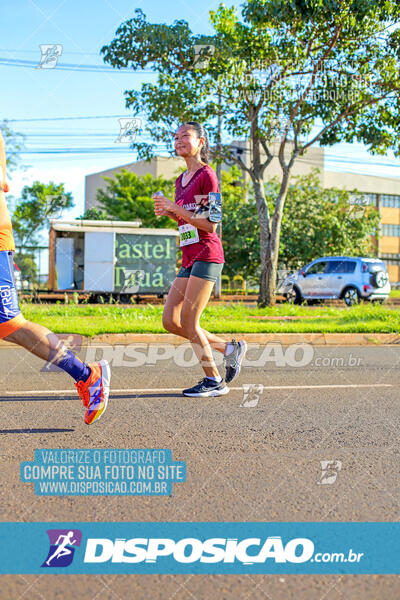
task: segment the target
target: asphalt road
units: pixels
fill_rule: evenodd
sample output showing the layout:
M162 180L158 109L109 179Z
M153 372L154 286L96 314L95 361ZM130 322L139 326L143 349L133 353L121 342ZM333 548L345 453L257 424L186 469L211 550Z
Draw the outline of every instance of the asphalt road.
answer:
M175 351L159 347L134 354L132 348L95 347L81 352L81 357L107 357L113 360L112 390L109 408L99 423L89 428L83 424L83 411L74 393L74 386L66 374L41 372L42 362L18 348L0 348L0 396L1 414L0 437L0 499L1 521L398 521L400 516L399 426L400 422L400 348L395 346L377 347L310 347L297 350L252 348L248 354L249 360L227 396L216 399L187 399L177 391L201 379L201 371L181 349L170 358L161 358ZM121 598L154 599L305 599L310 600L399 598L399 576L304 575L158 576L143 575L99 576L1 576L0 598L42 600L75 598L104 600ZM32 484L20 482L19 462L32 459L36 448L101 448L171 448L174 459L187 462L187 483L174 484L174 494L166 497L35 497ZM341 468L333 484L321 485L322 460L341 461ZM242 385L257 386L246 397Z

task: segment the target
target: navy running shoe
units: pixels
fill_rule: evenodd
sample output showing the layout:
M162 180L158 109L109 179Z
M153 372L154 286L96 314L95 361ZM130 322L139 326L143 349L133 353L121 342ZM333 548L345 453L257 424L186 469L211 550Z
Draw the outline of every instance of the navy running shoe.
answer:
M207 378L202 379L199 383L191 388L186 389L182 392L184 396L193 397L214 397L224 395L229 392L229 388L225 384L223 380L220 382L216 382Z

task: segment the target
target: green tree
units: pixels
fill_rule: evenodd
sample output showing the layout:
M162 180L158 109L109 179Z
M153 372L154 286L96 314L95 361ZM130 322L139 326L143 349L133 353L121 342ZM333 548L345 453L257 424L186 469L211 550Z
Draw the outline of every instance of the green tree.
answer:
M379 223L379 212L372 206L363 206L360 194L356 191L350 192L337 189L325 189L321 187L317 173L299 177L289 185L286 202L279 253L279 262L290 268L297 268L319 257L329 255L345 255L356 256L375 255L376 249L373 238ZM257 206L254 196L250 196L248 202L244 202L242 198L235 199L228 195L228 199L224 199L224 215L223 238L225 256L227 263L226 273L231 276L240 272L246 278L257 276L260 268L259 259L260 248L259 225L257 218ZM265 185L265 196L269 205L273 206L280 183L276 178Z
M77 216L77 220L109 220L110 218L105 211L101 210L96 207L92 207L85 211L85 212L82 216L78 217Z
M177 21L172 26L148 23L142 11L136 11L136 17L120 25L113 42L102 48L104 60L115 67L152 68L158 75L157 83L143 83L141 90L126 90L126 106L136 114L146 112L147 118L146 129L154 142L148 144L138 140L133 144L141 158L153 156L156 142L171 142L171 131L183 121L196 119L208 126L214 140L218 142L217 116L222 123L223 131L232 139L248 139L248 145L240 155L235 144L217 144L218 153L213 156L238 165L250 176L256 201L260 238L260 306L274 303L282 217L293 165L313 144L329 145L357 140L366 144L371 151L383 153L390 147L398 154L400 150L398 133L400 100L399 89L400 32L395 26L400 17L400 4L394 0L333 0L329 2L318 0L247 0L243 5L241 20L234 9L221 4L218 10L210 13L215 32L212 36L193 35L185 21ZM271 209L267 204L264 187L264 178L275 155L278 159L281 170L280 186ZM195 45L209 45L200 54L201 61L195 60Z
M3 136L5 142L6 152L6 158L7 170L10 172L16 169L20 162L20 153L24 147L24 135L13 131L9 126L8 120L4 119L0 124L0 130Z
M49 226L49 219L59 217L63 209L68 209L74 206L72 194L64 191L64 184L56 184L52 182L46 184L36 181L30 186L25 186L22 190L21 197L18 201L13 214L13 228L16 245L19 248L26 245L35 246L39 244L39 237L44 228Z
M369 256L377 254L373 239L380 221L379 212L373 206L364 206L362 196L355 190L351 192L334 188L330 189L322 189L316 172L306 177L299 177L289 185L282 225L279 261L291 268L306 264L318 257L329 255ZM266 195L272 205L279 185L279 181L267 183Z
M257 225L257 214L254 201L250 199L246 201L248 194L248 184L244 181L241 170L234 165L229 171L222 171L222 182L221 189L223 200L222 239L225 257L224 273L230 277L240 274L246 279L257 276L259 269L259 229Z
M33 253L28 251L21 252L17 252L14 257L14 261L20 270L22 283L26 281L31 285L35 285L37 282L38 269L37 265L35 261L35 257Z
M143 227L160 228L172 228L177 225L167 217L156 217L154 213L154 201L152 197L155 192L159 191L163 191L166 197L173 198L175 191L174 181L165 180L163 177L154 177L150 174L139 176L132 172L122 168L121 172L115 173L115 177L103 177L107 184L106 190L100 189L97 192L96 198L99 204L110 217L123 221L129 221L140 219Z
M13 131L9 126L8 122L5 118L0 124L0 131L3 137L5 143L6 157L6 165L8 176L19 166L21 166L20 154L24 147L24 135ZM11 214L13 210L17 200L12 194L7 194L6 199ZM10 185L11 191L12 193L12 185Z

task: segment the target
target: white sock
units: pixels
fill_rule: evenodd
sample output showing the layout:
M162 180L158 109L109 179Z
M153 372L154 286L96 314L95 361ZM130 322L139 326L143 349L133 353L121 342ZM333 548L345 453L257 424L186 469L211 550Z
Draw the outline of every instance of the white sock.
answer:
M228 342L226 347L224 355L226 356L233 352L234 348L234 345L230 342Z
M221 376L215 377L206 376L208 377L206 378L217 383L220 383L222 381L222 377Z

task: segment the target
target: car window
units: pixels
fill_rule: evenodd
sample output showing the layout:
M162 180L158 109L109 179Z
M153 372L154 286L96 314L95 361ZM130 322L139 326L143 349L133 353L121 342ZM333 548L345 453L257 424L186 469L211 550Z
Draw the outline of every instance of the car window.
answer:
M335 260L329 262L327 272L331 274L345 274L354 273L356 266L356 261L343 261Z
M387 271L385 263L369 262L367 263L363 263L368 265L368 269L369 273L373 273L380 270Z
M354 273L354 272L356 268L356 262L354 261L347 261L341 264L343 264L343 273Z
M325 272L327 266L327 262L323 261L316 263L310 267L307 271L307 275L312 274L320 274Z
M329 260L327 267L327 272L333 274L331 273L336 273L340 272L339 270L342 264L342 261L334 260L330 261Z

